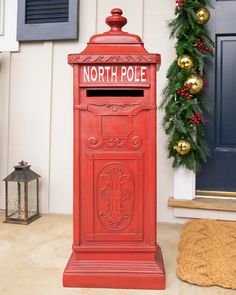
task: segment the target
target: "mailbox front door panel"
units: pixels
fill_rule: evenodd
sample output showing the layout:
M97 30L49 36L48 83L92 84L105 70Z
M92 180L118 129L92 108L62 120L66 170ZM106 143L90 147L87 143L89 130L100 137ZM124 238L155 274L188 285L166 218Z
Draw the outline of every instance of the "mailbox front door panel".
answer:
M105 152L103 153L90 153L88 156L88 176L92 185L88 193L89 207L87 208L88 232L87 241L123 241L127 242L132 241L143 241L143 175L139 173L143 168L143 153L131 152L109 153ZM135 205L140 204L140 206Z
M155 150L150 149L149 138L155 137L155 128L152 128L150 120L150 112L155 112L155 106L148 105L143 105L143 101L149 97L140 97L136 98L130 97L122 97L123 101L119 102L117 97L98 97L99 102L90 102L90 98L83 97L82 93L84 109L80 113L80 141L81 145L80 152L80 161L82 169L80 176L80 184L85 183L81 187L81 195L85 195L88 197L83 202L81 215L82 215L81 223L80 240L82 244L97 242L117 241L125 243L135 241L140 244L148 243L150 239L148 225L148 221L144 231L144 214L150 214L148 204L149 204L151 195L149 181L150 162L155 156ZM146 127L141 129L140 122Z

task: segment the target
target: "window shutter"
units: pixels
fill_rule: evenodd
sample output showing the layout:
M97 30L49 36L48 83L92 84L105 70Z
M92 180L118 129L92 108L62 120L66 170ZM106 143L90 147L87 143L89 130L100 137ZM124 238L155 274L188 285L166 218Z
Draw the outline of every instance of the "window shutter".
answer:
M67 22L68 22L69 18L69 0L26 0L26 6L25 21L27 24L46 23Z
M78 0L18 0L18 17L17 40L20 41L47 40L77 39L78 25Z

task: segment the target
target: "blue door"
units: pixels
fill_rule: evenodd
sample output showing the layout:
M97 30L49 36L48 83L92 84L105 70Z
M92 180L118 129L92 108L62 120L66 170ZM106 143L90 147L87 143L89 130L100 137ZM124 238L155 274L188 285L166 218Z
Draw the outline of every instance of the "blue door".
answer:
M215 8L211 10L211 18L209 22L209 30L216 45L215 60L209 61L208 74L209 87L205 93L211 107L211 111L208 116L209 120L206 137L211 150L211 156L203 167L197 178L197 189L202 190L236 192L236 1L218 0L211 1Z

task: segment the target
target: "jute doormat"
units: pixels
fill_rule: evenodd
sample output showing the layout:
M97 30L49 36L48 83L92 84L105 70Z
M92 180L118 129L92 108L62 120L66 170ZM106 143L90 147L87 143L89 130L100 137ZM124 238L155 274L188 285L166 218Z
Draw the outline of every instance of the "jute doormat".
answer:
M236 222L219 221L206 219L202 220L191 220L187 222L184 228L179 245L179 250L177 272L179 278L190 283L202 286L211 286L215 285L229 288L236 289Z

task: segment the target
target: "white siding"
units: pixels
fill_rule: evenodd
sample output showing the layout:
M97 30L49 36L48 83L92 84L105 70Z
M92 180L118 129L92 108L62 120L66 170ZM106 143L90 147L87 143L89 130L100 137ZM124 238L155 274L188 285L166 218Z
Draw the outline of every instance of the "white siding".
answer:
M13 53L11 56L11 73L10 90L9 113L9 144L8 148L9 156L9 168L21 160L25 160L34 166L31 168L42 175L41 184L41 209L47 212L48 208L49 162L50 124L51 100L51 83L52 47L45 43L40 43L34 44L27 43L21 44L20 53Z
M174 43L168 39L169 32L165 21L173 17L175 4L173 0L131 0L127 1L115 0L80 0L80 10L79 41L40 42L22 43L19 52L2 54L0 61L0 96L1 100L0 117L1 130L0 155L1 166L0 173L1 180L12 170L12 166L22 159L30 162L33 170L41 175L40 199L42 212L72 213L72 190L73 166L72 149L73 139L72 128L73 124L72 95L72 69L67 63L67 53L81 52L92 34L104 32L108 29L104 22L105 18L110 14L110 10L115 7L120 7L128 19L128 23L123 30L143 36L146 48L150 51L162 54L162 65L158 77L158 97L164 85L166 71L174 56ZM161 113L159 113L158 142L158 202L159 220L166 221L172 221L173 210L168 208L167 203L168 198L173 195L173 173L165 152L166 138L160 127ZM0 189L0 208L4 208L4 186L1 182Z
M11 74L10 70L11 62L11 55L9 52L0 54L0 103L1 101L0 108L0 180L7 176L9 171L8 170L8 160L9 152L8 147L9 147L8 143L9 129L9 106L10 86ZM5 204L5 185L1 180L0 182L0 208L4 208Z
M68 53L79 52L84 49L91 35L95 34L96 26L96 13L97 9L96 0L89 0L85 1L80 1L80 25L79 42L54 42L53 59L53 70L52 93L51 131L50 183L50 192L49 196L50 212L61 213L65 213L72 212L73 176L73 98L73 74L72 67L67 64L67 57Z
M157 78L157 104L160 105L161 96L161 92L165 85L166 81L166 73L169 66L175 56L174 41L169 39L169 29L167 25L167 22L174 17L175 1L171 0L156 0L150 1L146 0L144 4L144 28L143 39L146 49L151 52L156 52L161 54L162 63ZM161 122L164 114L159 110L158 113L158 126L157 130L158 140L158 162L157 181L158 191L157 189L158 197L158 220L163 221L173 221L172 217L173 209L168 207L167 203L169 197L173 196L173 170L170 162L167 158L166 146L167 144L167 138L161 126Z

